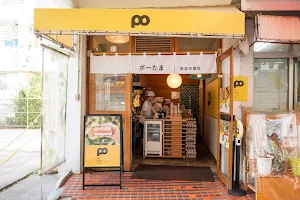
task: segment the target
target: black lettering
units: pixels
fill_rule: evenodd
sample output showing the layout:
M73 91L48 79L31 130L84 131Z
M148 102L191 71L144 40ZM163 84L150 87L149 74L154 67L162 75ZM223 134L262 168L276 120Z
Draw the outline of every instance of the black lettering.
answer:
M107 154L108 153L108 149L106 148L98 148L97 152L97 156L104 154Z
M244 82L242 81L235 81L234 84L234 88L239 87L240 87L244 86Z
M149 16L145 15L139 16L141 15L134 15L131 20L131 28L135 28L135 26L141 25L146 26L150 23L150 19Z

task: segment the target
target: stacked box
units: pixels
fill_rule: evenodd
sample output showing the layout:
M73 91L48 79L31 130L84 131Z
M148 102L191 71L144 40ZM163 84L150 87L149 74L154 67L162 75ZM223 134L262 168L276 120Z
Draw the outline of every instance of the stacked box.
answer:
M197 154L196 149L196 138L197 126L196 119L194 118L189 118L188 117L186 126L187 126L185 147L186 151L186 157L189 158L196 158Z

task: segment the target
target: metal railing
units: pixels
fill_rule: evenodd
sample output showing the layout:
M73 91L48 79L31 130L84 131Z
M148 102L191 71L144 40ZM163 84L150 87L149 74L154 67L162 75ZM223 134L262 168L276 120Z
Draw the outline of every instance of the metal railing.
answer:
M41 122L40 120L36 120L37 116L41 113L42 105L42 99L40 98L17 98L15 99L0 99L0 127L1 129L8 128L40 128L41 126ZM32 123L31 127L28 126Z

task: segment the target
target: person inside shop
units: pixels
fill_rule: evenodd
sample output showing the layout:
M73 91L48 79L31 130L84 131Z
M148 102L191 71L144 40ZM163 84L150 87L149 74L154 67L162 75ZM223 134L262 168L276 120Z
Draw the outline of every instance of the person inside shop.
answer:
M170 100L169 99L165 99L163 102L164 106L163 104L163 112L167 114L165 115L169 114L170 108L169 109Z
M141 139L143 139L144 131L144 125L145 119L153 119L154 114L153 111L152 103L151 103L155 96L155 93L152 91L147 91L146 94L147 98L144 102L142 106L142 107L139 119L140 131L141 131L140 133Z
M159 103L159 99L158 98L154 98L151 102L152 104L154 115L156 113L160 113L163 109L162 105Z

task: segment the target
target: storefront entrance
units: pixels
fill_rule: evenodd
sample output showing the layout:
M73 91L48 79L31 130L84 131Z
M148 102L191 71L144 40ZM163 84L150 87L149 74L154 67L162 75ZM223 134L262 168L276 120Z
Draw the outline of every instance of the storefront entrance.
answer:
M216 171L224 183L231 188L231 174L232 160L231 151L232 147L226 148L226 144L219 145L220 122L221 114L226 115L229 120L229 129L232 130L233 124L232 93L230 97L230 108L228 112L221 113L219 98L220 91L229 87L232 92L233 70L232 72L233 61L230 55L231 50L220 56L218 60L218 71L207 71L209 64L202 64L208 55L216 55L213 60L216 65L217 50L221 55L221 45L218 45L218 39L227 38L239 38L243 37L245 30L244 24L245 20L244 14L235 8L223 8L212 10L198 10L162 9L152 10L116 9L112 10L108 9L71 9L61 10L51 9L35 10L35 32L47 34L76 34L87 35L87 69L88 73L87 88L88 103L87 108L87 114L119 114L123 115L124 161L124 168L126 172L132 169L134 163L133 154L132 123L133 87L132 74L152 74L138 71L148 69L157 70L155 74L184 74L182 86L184 84L184 79L188 80L186 76L198 76L199 94L198 113L194 113L192 117L179 118L177 116L162 120L161 124L164 136L160 141L167 141L168 137L172 138L172 130L177 129L176 136L177 140L169 139L169 146L164 146L159 155L167 158L157 158L157 160L171 159L169 162L178 162L172 159L180 159L179 164L182 162L189 163L183 159L189 157L196 159L195 148L199 158L201 153L201 149L205 143L217 161ZM187 114L192 114L187 108L192 108L192 99L188 99L184 108L180 107L179 101L174 107L178 106L177 112L187 110ZM165 99L180 96L180 91L170 91L159 96ZM192 138L192 131L196 138L196 142L192 141L183 148L183 138ZM153 65L153 60L149 59L150 66L140 65L142 58L150 58L156 58ZM147 22L143 23L136 21L136 16L146 16ZM226 77L226 82L217 81L222 76ZM104 16L101 21L95 20L100 14ZM229 58L230 67L223 67L223 63L227 63ZM233 141L229 130L229 144ZM205 77L200 83L200 79L204 74L211 77ZM146 157L151 154L151 144ZM135 60L128 65L128 58ZM149 125L154 129L161 125ZM183 60L180 64L172 59ZM188 164L197 166L197 161ZM173 147L180 145L179 151ZM214 130L207 134L205 130ZM149 89L154 90L150 83ZM200 135L204 135L202 142ZM223 69L230 70L225 73ZM210 90L207 94L206 87ZM192 149L186 149L188 145ZM193 126L198 127L195 131Z
M203 80L197 80L189 79L190 76L181 73L182 81L181 86L175 89L170 88L167 83L168 75L149 75L143 74L141 75L133 75L133 85L139 85L132 88L133 94L132 106L133 110L132 115L132 149L133 161L131 170L133 170L140 164L163 165L188 166L211 167L212 171L216 174L216 161L204 142L199 133L200 131L200 126L203 126L199 116L199 107L204 106L200 102L199 97L200 99L200 83ZM142 106L147 98L145 93L149 90L154 92L158 105L165 106L169 109L172 102L175 105L180 104L182 108L181 115L182 119L194 120L196 126L194 130L195 141L190 142L186 142L188 136L186 135L185 128L176 126L172 129L167 123L171 123L166 117L147 122L146 133L143 134L139 120ZM160 132L163 136L156 141L155 135L152 139L152 136L144 137L152 133L151 127L158 123L162 127ZM157 142L159 146L155 147L151 146L152 147L146 146L152 142L158 141Z

